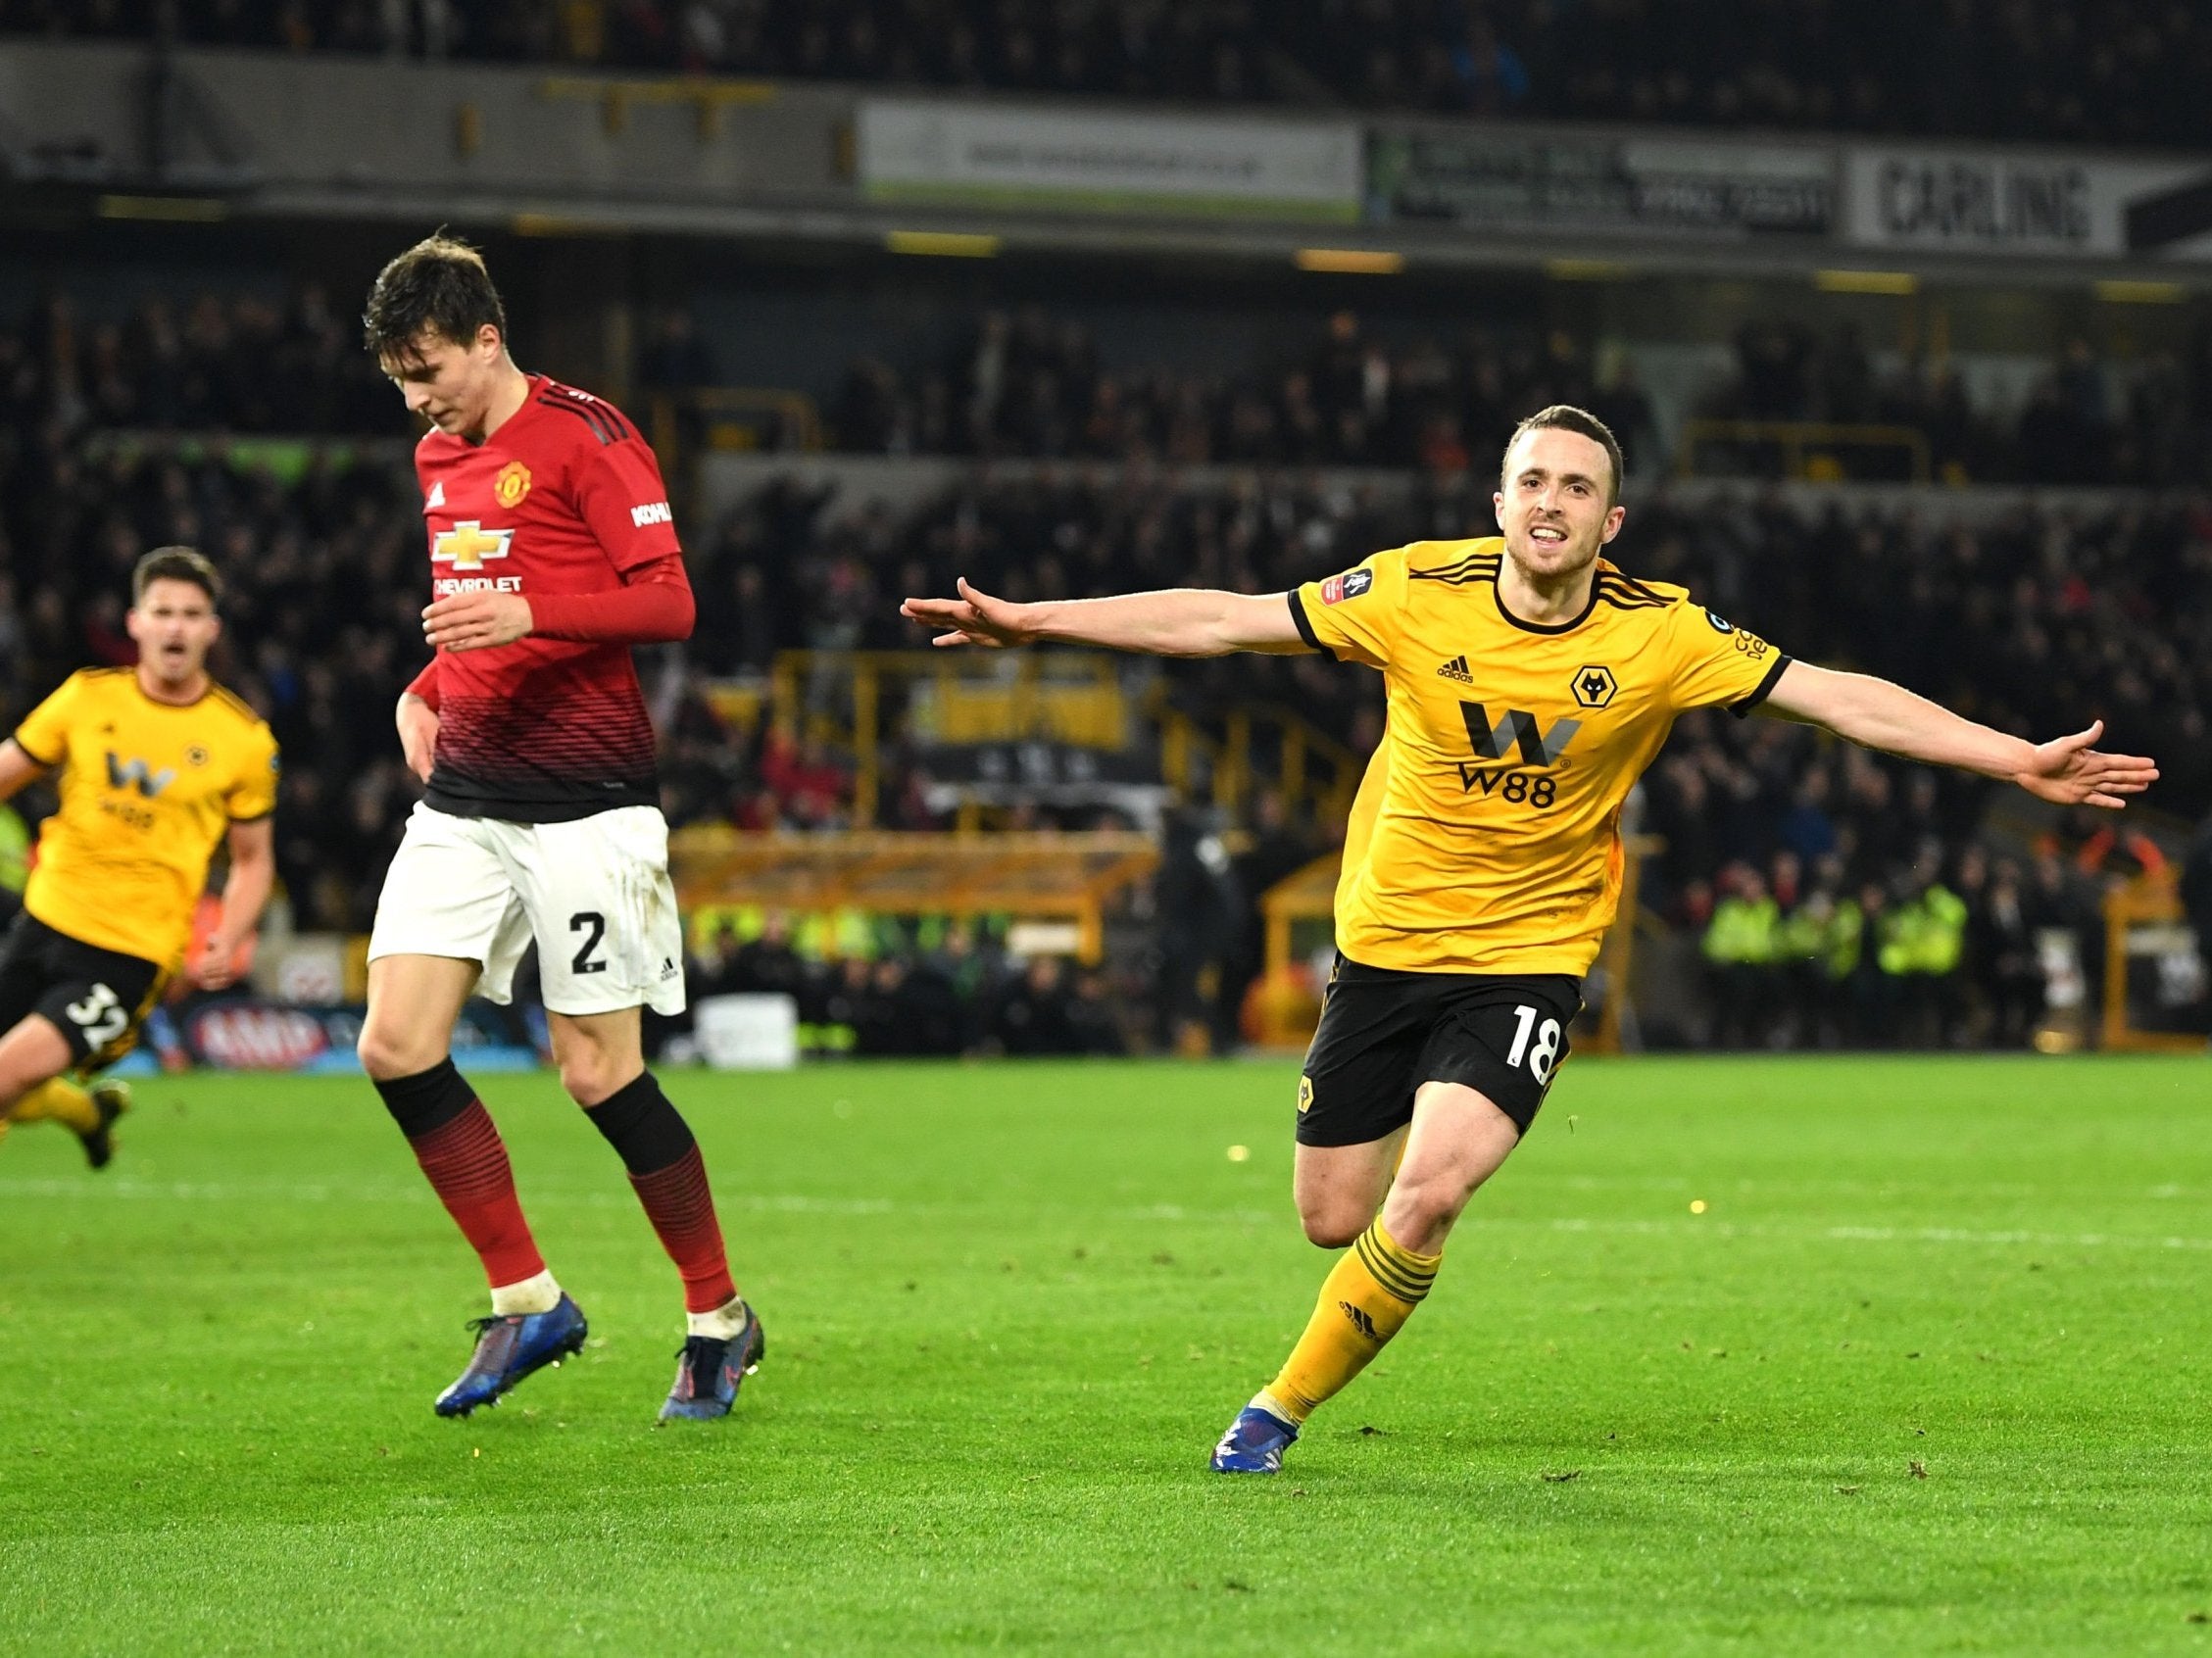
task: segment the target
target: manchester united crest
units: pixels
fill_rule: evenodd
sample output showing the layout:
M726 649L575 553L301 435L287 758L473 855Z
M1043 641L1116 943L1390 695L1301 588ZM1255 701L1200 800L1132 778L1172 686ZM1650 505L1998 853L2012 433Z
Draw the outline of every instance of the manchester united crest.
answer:
M502 509L512 510L521 502L531 487L532 477L528 467L518 461L512 462L497 474L494 485L495 498Z

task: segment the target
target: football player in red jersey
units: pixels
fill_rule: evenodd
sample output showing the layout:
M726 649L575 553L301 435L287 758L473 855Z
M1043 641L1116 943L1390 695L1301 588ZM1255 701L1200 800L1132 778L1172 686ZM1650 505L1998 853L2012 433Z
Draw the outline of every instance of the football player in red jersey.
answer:
M464 1415L583 1345L586 1320L547 1269L520 1209L505 1148L489 1116L451 1059L451 1033L469 995L507 1001L518 958L535 939L554 1052L565 1087L614 1146L684 1284L689 1331L664 1418L723 1416L763 1351L760 1322L735 1289L695 1137L643 1063L640 1008L682 1009L682 942L658 798L656 748L629 647L689 637L695 609L656 457L625 416L602 399L518 368L508 352L504 308L479 254L436 235L398 255L379 274L367 302L366 343L429 429L416 451L432 576L423 633L436 654L400 702L396 718L407 762L427 786L386 876L373 925L361 1059L439 1195L482 1260L493 1293L468 1368L435 1402L439 1415Z

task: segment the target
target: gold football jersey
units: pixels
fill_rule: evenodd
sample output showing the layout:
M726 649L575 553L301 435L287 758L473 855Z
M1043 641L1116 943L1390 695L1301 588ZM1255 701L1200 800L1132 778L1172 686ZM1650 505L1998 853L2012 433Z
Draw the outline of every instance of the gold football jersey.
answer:
M1368 966L1421 971L1495 974L1587 973L1617 908L1623 865L1618 822L1624 801L1683 711L1717 705L1745 714L1769 693L1789 659L1766 642L1691 602L1684 588L1634 580L1600 560L1590 604L1573 621L1539 626L1508 614L1499 591L1502 539L1415 543L1292 592L1289 604L1309 646L1382 670L1387 687L1387 728L1355 798L1334 907L1339 949Z
M33 761L59 768L60 808L42 824L34 866L24 895L30 915L76 940L170 966L182 954L213 853L232 822L264 817L274 808L278 760L274 736L249 706L219 685L189 707L162 704L146 696L129 666L77 671L23 720L13 736Z

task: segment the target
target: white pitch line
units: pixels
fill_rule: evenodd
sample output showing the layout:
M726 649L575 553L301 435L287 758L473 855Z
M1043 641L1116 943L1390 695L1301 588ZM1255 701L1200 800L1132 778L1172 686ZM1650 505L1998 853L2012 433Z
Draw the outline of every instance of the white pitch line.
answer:
M2212 1252L2212 1238L2093 1233L2070 1234L2010 1230L1978 1230L1941 1227L1795 1226L1753 1223L1605 1220L1567 1218L1518 1220L1483 1217L1463 1224L1493 1227L1532 1226L1561 1232L1765 1239L1824 1239L1838 1242L1960 1244L1987 1246L2033 1244L2048 1246L2122 1247Z
M77 1179L0 1179L0 1198L40 1198L201 1202L280 1202L318 1203L337 1199L369 1203L428 1204L436 1200L428 1186L345 1186L328 1183L225 1183ZM888 1214L900 1206L881 1198L838 1199L793 1195L739 1195L718 1199L723 1207L767 1212L849 1215ZM530 1186L527 1195L569 1205L630 1208L636 1199L617 1191L565 1192Z
M1925 1227L1744 1223L1722 1221L1470 1215L1461 1220L1460 1230L1520 1230L1720 1240L1822 1240L1841 1243L1963 1244L1973 1246L2104 1247L2212 1253L2212 1239L2177 1236ZM332 1199L423 1206L434 1200L426 1185L343 1187L333 1184L227 1183L0 1178L0 1197L198 1202L325 1202ZM766 1213L811 1214L858 1217L949 1215L1003 1216L1018 1211L1007 1205L910 1203L885 1198L835 1198L794 1194L739 1194L718 1198L725 1209ZM1290 1224L1290 1213L1248 1208L1210 1209L1164 1203L1105 1211L1113 1220L1177 1223ZM533 1188L530 1196L575 1206L628 1208L635 1199L619 1191L567 1192ZM1053 1204L1054 1215L1078 1220L1085 1211Z

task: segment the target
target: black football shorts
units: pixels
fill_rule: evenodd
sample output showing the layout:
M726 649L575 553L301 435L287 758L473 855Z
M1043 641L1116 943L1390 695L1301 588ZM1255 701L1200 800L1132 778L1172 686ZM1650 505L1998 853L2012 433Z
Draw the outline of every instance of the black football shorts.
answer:
M38 1012L57 1026L68 1041L77 1069L92 1070L114 1062L134 1047L140 1025L158 1000L169 975L154 961L92 946L38 921L26 911L19 913L0 944L0 1032L11 1030L27 1015Z
M1461 1084L1485 1095L1526 1133L1569 1048L1568 1029L1582 1006L1579 979L1569 975L1486 975L1414 972L1368 967L1339 955L1300 1082L1297 1140L1317 1147L1363 1144L1384 1138L1411 1121L1415 1091L1428 1081Z

